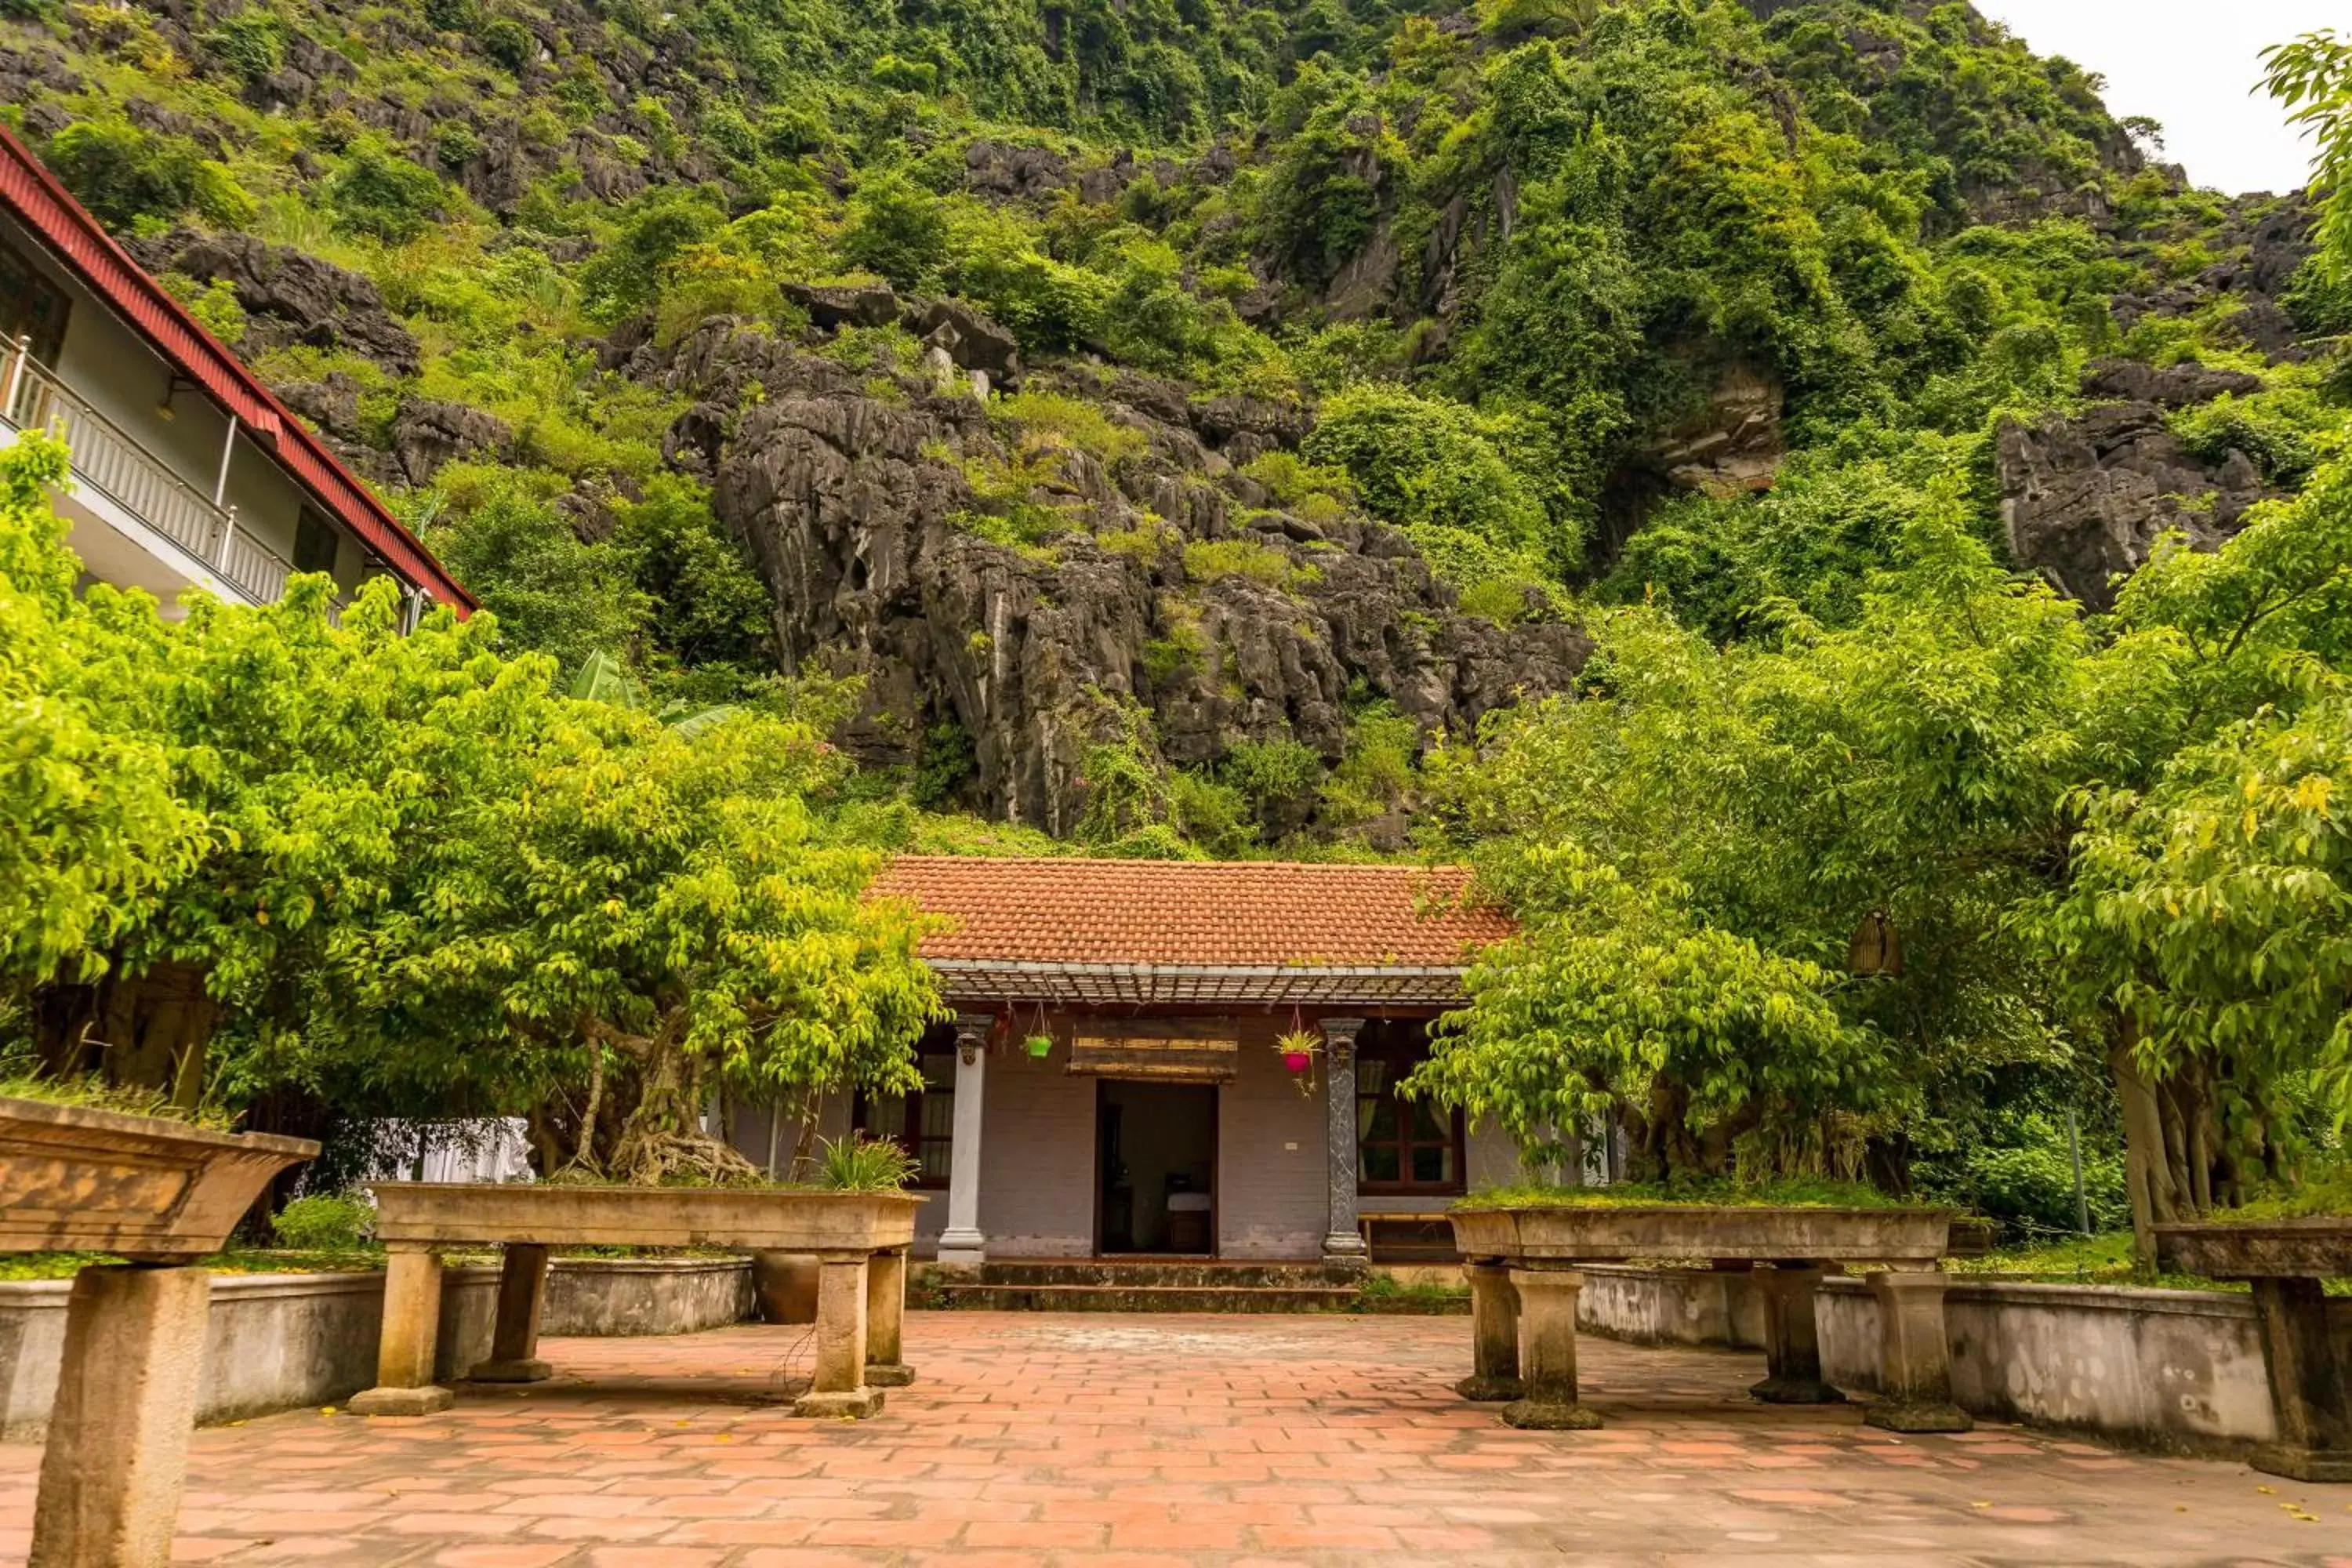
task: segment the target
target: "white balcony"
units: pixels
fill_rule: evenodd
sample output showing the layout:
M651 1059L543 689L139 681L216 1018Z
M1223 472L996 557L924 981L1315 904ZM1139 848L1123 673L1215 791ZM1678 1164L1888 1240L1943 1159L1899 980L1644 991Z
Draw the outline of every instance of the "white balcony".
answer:
M73 526L70 542L94 577L120 585L147 588L168 605L187 586L200 586L226 600L259 605L279 598L290 569L288 562L237 523L234 507L221 505L97 410L19 344L7 353L0 390L0 444L26 430L44 430L63 439L71 455L72 491L59 499L60 511Z

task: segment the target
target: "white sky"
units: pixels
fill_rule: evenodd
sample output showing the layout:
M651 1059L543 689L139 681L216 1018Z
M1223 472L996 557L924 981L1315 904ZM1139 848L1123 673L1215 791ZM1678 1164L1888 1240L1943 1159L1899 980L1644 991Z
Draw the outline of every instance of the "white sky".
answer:
M2283 192L2299 187L2307 176L2311 155L2272 100L2259 92L2261 49L2326 26L2352 31L2352 5L2344 0L1976 0L1979 10L2006 25L2039 54L2063 56L2106 79L2105 102L2116 116L2147 115L2165 127L2167 161L2183 164L2193 183L2235 194L2257 190Z

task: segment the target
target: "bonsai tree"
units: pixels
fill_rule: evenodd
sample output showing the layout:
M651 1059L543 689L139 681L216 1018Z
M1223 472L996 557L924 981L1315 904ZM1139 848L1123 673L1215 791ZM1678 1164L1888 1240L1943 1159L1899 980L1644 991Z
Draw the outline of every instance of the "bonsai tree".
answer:
M1828 994L1838 977L1818 964L1766 952L1750 941L1694 921L1665 889L1643 891L1572 844L1529 849L1509 868L1522 933L1486 952L1466 977L1470 1005L1439 1021L1430 1058L1405 1086L1500 1125L1529 1146L1598 1120L1626 1129L1638 1180L1822 1172L1867 1112L1883 1103L1890 1080L1887 1042L1875 1031L1848 1023Z
M856 1084L888 1094L915 1086L912 1044L941 1005L915 950L925 925L909 908L864 899L879 856L829 837L803 798L840 763L805 725L746 710L685 731L606 703L569 702L521 788L475 802L423 856L395 909L368 925L339 956L335 1022L347 1047L383 1045L411 1070L463 1079L497 1061L499 1080L537 1083L555 1097L559 1113L538 1121L542 1162L550 1172L576 1167L634 1182L749 1178L755 1167L701 1126L702 1110L722 1085L766 1096Z

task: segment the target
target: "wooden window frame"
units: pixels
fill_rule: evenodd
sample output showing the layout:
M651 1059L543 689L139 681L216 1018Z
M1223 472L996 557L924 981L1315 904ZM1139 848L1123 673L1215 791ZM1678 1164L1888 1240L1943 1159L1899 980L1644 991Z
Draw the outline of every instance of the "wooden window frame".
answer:
M5 336L5 344L0 344L0 361L15 352L18 334L33 335L32 355L36 363L54 372L57 368L76 302L71 292L57 283L22 250L3 240L0 248L26 279L27 289L25 303L28 308L36 298L46 295L58 305L53 319L43 323L40 333L34 335L32 321L9 320L0 313L0 336Z
M953 1045L918 1050L918 1066L927 1058L944 1058L949 1065L947 1088L941 1089L917 1089L903 1097L902 1130L891 1138L918 1165L918 1173L908 1185L921 1190L944 1191L950 1186L950 1175L944 1172L933 1177L923 1165L921 1129L925 1100L931 1096L944 1097L952 1106L957 1053ZM873 1097L861 1089L853 1099L852 1131L866 1135ZM946 1142L952 1164L952 1112L950 1113L950 1133L931 1142Z
M1367 1058L1381 1059L1399 1068L1390 1075L1391 1095L1399 1107L1398 1135L1391 1145L1398 1150L1400 1173L1411 1172L1414 1149L1444 1146L1433 1140L1417 1140L1412 1136L1412 1102L1394 1096L1393 1087L1427 1056L1427 1045L1420 1036L1401 1031L1367 1043L1360 1040L1357 1055L1357 1122L1364 1124L1362 1107L1368 1100L1376 1103L1380 1096L1363 1088L1362 1065ZM1358 1138L1358 1193L1363 1195L1412 1197L1460 1196L1466 1194L1466 1121L1459 1110L1444 1110L1452 1155L1453 1179L1442 1182L1416 1182L1402 1174L1396 1180L1375 1180L1365 1174L1364 1138Z

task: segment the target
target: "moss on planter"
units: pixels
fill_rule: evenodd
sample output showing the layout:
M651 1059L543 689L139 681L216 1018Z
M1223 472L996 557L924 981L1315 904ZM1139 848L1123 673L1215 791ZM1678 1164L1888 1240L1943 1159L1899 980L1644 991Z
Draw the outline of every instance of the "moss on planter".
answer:
M1528 1184L1480 1189L1453 1206L1459 1208L1637 1207L1657 1206L1857 1209L1936 1209L1945 1205L1915 1204L1891 1196L1865 1184L1807 1178L1753 1184L1726 1183L1618 1184L1601 1187Z
M384 1255L379 1247L326 1252L269 1249L235 1249L193 1261L215 1273L261 1274L380 1271L384 1266ZM71 1279L84 1266L115 1264L125 1260L110 1254L68 1252L41 1252L0 1257L0 1280L38 1280Z
M2245 1295L2252 1288L2243 1281L2218 1280L2196 1275L2138 1268L2130 1232L2112 1232L2087 1237L2073 1237L2000 1247L1981 1257L1952 1260L1947 1267L1957 1276L1990 1282L2069 1284L2199 1290ZM2352 1278L2323 1281L2330 1295L2352 1296Z

